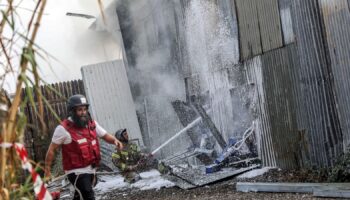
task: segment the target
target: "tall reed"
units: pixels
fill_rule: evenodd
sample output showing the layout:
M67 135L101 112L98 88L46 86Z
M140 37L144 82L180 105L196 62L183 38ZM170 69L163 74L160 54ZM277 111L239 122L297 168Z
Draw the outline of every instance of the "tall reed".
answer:
M1 1L0 7L2 17L0 23L0 84L3 88L5 83L5 77L9 75L17 77L15 81L16 88L11 100L7 94L2 88L0 92L0 144L20 142L23 143L23 135L27 125L26 117L21 107L28 103L32 104L40 122L41 134L48 134L43 118L44 106L43 96L39 87L43 82L39 73L36 57L46 54L35 42L47 1L43 0L32 1L36 4L31 9L31 16L27 22L22 21L21 17L18 13L18 9L23 9L20 4L23 1L16 2L12 0ZM18 178L23 174L20 158L17 156L14 148L9 148L2 145L0 149L0 200L17 199L25 198L26 199L34 199L32 180L30 176L23 182L20 182ZM33 87L35 94L37 103L35 103L31 92L29 91L22 95L22 87ZM102 1L98 0L99 9L102 10ZM35 166L37 164L31 161Z

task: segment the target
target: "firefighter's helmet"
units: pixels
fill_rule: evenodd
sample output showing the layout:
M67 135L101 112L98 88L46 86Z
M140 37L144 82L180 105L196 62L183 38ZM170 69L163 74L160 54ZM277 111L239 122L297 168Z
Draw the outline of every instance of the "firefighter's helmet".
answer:
M69 97L67 104L68 111L72 111L75 107L80 106L89 106L89 103L87 101L85 96L80 94L75 94L77 95L71 95L73 96Z
M124 137L123 133L127 132L127 129L118 129L120 130L116 131L115 136L119 141L124 142L128 142L126 138Z

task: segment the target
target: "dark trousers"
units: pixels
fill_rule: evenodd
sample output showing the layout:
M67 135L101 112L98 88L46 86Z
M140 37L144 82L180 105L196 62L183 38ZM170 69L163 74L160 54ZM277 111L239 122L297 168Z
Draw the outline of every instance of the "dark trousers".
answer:
M75 175L75 173L72 173L68 175L68 176L69 181L71 182L75 189L73 200L95 200L94 192L93 190L94 174L83 174ZM82 195L83 199L80 199L80 194Z

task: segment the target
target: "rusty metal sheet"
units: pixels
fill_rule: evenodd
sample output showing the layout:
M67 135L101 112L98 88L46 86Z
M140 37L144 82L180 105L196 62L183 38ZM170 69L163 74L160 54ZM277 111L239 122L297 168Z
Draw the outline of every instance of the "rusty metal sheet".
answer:
M254 56L262 53L262 49L260 33L259 27L258 14L256 4L256 0L236 0L236 7L239 31L240 49L241 60L245 60Z
M309 145L309 164L320 166L330 166L334 157L338 156L342 151L342 133L333 92L333 87L328 67L329 65L326 54L326 50L322 26L322 20L319 8L319 2L316 0L295 0L293 3L293 24L298 44L298 52L300 64L296 66L298 81L297 87L299 92L298 95L298 105L300 106L297 118L299 131L304 131L304 135Z
M257 0L256 3L258 15L259 27L260 34L263 52L266 52L270 50L278 48L282 46L283 46L282 33L280 17L278 0Z
M283 46L282 31L281 23L278 0L236 0L236 6L239 29L240 41L241 60L245 60L254 56Z
M295 45L290 45L282 48L274 50L262 55L262 81L264 93L265 105L271 132L267 133L271 135L271 144L275 152L277 166L284 168L294 168L298 166L294 159L298 158L297 153L300 149L299 145L298 145L296 113L297 109L296 104L296 93L293 86L297 84L294 80L295 66L298 64L294 61L297 60ZM265 151L268 155L271 152Z
M337 102L337 106L340 117L340 121L344 140L344 148L349 147L350 145L350 97L350 59L349 54L350 56L350 17L348 1L344 0L331 1L321 0L320 3L323 15L324 22L331 62L331 68L333 76L335 94Z

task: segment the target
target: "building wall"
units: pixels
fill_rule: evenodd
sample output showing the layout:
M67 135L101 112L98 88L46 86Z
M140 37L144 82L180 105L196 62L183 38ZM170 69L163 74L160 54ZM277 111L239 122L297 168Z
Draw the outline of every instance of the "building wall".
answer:
M134 99L143 99L152 94L165 94L183 101L185 93L188 101L190 96L200 96L206 98L202 103L212 109L210 117L226 141L230 137L240 137L246 128L255 122L260 155L265 165L292 168L303 166L317 166L321 167L333 165L336 158L347 148L349 141L349 108L347 104L350 90L348 82L348 42L349 32L344 24L349 24L349 1L313 0L308 1L300 0L233 0L211 1L202 0L162 1L146 1L141 5L135 1L120 1L120 5L128 8L129 14L120 15L122 35L129 39L126 45L127 59L136 61L128 67L128 75L135 71L149 73L153 79L159 73L170 75L173 84L178 86L175 93L169 93L165 87L149 87L133 95ZM133 85L151 85L152 80L135 81L129 79Z
M330 166L334 161L335 157L342 152L342 140L343 130L341 130L338 112L336 106L337 103L334 94L334 83L331 77L332 72L329 60L329 52L327 42L325 38L324 31L322 13L320 12L319 1L293 1L293 19L294 23L300 63L296 70L297 74L297 86L299 93L299 98L298 127L304 133L309 145L309 163L321 166Z

